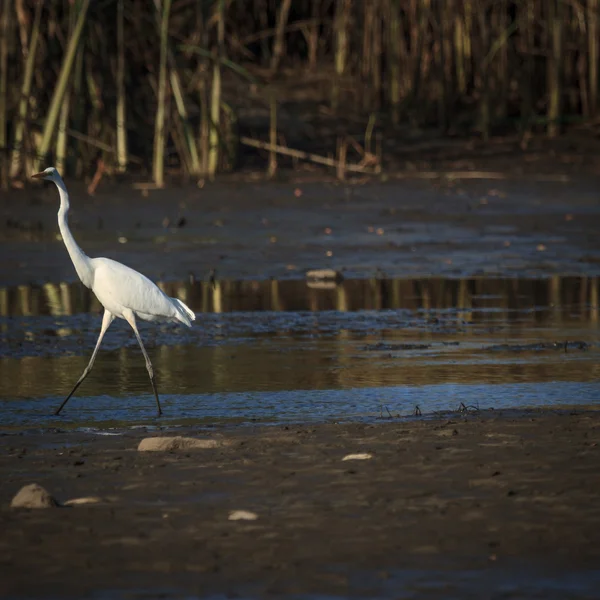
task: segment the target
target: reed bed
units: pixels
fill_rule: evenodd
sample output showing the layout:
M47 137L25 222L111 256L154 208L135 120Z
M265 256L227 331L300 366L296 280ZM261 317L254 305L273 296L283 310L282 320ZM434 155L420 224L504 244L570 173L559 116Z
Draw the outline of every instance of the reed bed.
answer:
M533 133L556 137L573 123L590 122L598 116L599 0L341 0L249 0L153 0L53 0L0 0L0 184L17 185L41 165L56 164L71 177L91 176L96 172L145 177L161 188L172 177L203 179L242 166L242 147L261 154L268 176L274 176L281 154L288 160L309 160L314 155L343 177L346 170L374 172L381 168L381 157L368 148L372 136L399 136L403 127L435 128L442 135L480 136L485 139L498 133L517 132L524 140ZM359 123L363 134L350 137L337 125L337 138L327 147L318 129L305 136L305 147L297 147L280 119L283 108L295 113L297 122L326 115L339 123ZM248 118L249 114L264 116L263 126Z

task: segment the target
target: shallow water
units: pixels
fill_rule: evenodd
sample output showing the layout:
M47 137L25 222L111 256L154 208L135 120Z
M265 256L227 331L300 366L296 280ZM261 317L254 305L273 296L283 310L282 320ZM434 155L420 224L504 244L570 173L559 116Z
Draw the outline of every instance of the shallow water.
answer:
M59 428L116 428L136 426L237 424L384 418L414 414L416 405L424 415L457 409L512 408L539 406L593 405L600 402L598 322L599 278L554 277L545 279L473 278L368 279L312 284L303 280L190 282L161 284L165 291L186 301L199 315L193 328L141 323L141 332L153 361L165 414L157 420L155 406L143 359L131 330L120 320L108 331L92 372L58 418L51 415L85 368L99 332L101 306L81 284L51 284L0 289L0 415L4 430Z
M339 577L347 578L352 597L376 599L393 598L405 600L418 599L430 599L459 600L489 598L499 598L510 600L539 598L545 600L569 598L595 598L600 580L600 573L596 570L581 570L577 572L545 572L540 569L519 567L489 568L457 571L443 570L410 569L373 572L355 571L349 574L345 568L334 569ZM113 589L92 593L89 598L95 600L102 600L110 598L140 600L158 596L165 599L208 600L223 600L232 596L225 594L195 594L181 589L162 587L150 589L124 590ZM285 595L296 600L336 600L342 597L331 594L297 593ZM268 596L263 592L245 592L235 591L234 596L239 599L250 600Z

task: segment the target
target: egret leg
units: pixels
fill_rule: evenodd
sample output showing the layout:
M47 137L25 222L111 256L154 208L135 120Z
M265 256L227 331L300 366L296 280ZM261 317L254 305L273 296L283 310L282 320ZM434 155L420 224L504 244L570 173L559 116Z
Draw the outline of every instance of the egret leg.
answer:
M123 311L123 316L131 326L135 334L143 354L155 397L159 417L162 413L162 412L154 376L154 373L152 364L144 346L137 327L135 317L131 310Z
M61 411L78 388L90 372L93 366L96 356L105 333L108 328L114 319L114 315L107 310L105 310L103 316L100 333L95 347L90 360L76 384L57 410L56 410L55 415L59 415Z

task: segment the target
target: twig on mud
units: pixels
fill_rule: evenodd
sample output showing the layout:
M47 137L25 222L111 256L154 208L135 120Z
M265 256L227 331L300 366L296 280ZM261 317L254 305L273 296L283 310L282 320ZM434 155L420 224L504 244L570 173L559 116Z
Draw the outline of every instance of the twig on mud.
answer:
M343 163L335 159L294 149L288 147L270 143L243 136L238 140L243 144L249 146L288 156L331 167L339 170L343 168L346 171L368 174L376 174L375 170L366 165L351 163Z
M97 162L97 168L95 173L87 189L87 193L91 196L93 196L99 184L106 169L104 161L100 158Z
M458 412L464 413L470 411L468 410L476 411L480 411L479 406L469 405L465 405L462 401L457 409L457 413Z

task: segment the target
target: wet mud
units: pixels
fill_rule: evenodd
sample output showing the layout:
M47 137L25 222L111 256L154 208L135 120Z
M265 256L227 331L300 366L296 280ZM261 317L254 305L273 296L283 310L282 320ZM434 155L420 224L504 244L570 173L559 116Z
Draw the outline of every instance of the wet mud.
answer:
M130 431L117 437L63 432L41 435L13 435L0 437L0 529L1 596L5 597L124 598L302 597L429 598L592 598L597 591L600 548L600 416L596 411L488 411L447 414L439 418L383 419L373 424L337 424L288 426ZM78 497L97 497L98 504L26 511L6 508L22 484L40 483L61 502ZM217 448L137 453L137 444L146 435L167 435L173 432L217 441ZM233 511L254 512L257 520L229 520ZM350 454L371 458L343 461Z
M206 279L213 270L224 279L298 278L308 269L331 268L344 272L349 278L367 277L383 271L388 277L501 275L600 274L600 204L597 198L597 178L587 174L564 183L534 182L525 177L500 181L437 180L430 182L409 181L350 185L317 182L217 184L201 189L189 186L153 192L146 198L137 190L108 183L93 197L88 197L80 185L68 183L72 197L70 223L78 242L90 256L106 256L125 263L157 280ZM0 210L0 282L12 285L76 280L74 271L57 233L56 214L59 205L55 188L51 186L4 194Z
M98 332L100 305L78 282L56 229L57 192L51 187L3 195L0 212L0 596L13 598L265 598L591 598L597 596L599 538L599 375L600 211L596 179L589 174L547 184L524 177L489 182L445 179L362 184L310 182L217 184L201 189L188 186L143 194L124 185L103 185L93 199L72 184L72 229L88 255L113 257L145 273L198 312L192 330L142 324L141 331L155 366L165 417L157 421L145 366L131 332L121 322L110 328L93 370L59 420L50 416L86 365ZM10 511L8 504L21 486L36 481L60 500L97 496L98 504L34 511ZM216 448L155 454L135 451L142 436L170 434L201 436L220 442ZM305 271L327 268L339 273L333 281L306 281ZM237 509L257 514L257 520L228 520ZM369 454L366 460L341 460L349 454Z

